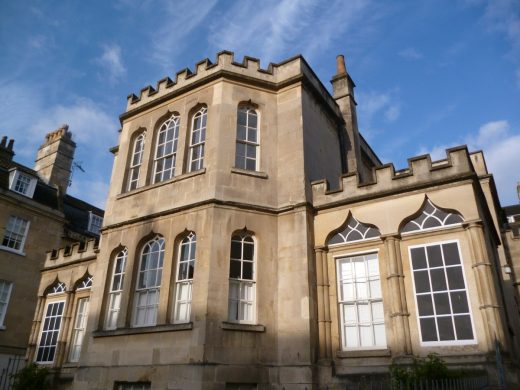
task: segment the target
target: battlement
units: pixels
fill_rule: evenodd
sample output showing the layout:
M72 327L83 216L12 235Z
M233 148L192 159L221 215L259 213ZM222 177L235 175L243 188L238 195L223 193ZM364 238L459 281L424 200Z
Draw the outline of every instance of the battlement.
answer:
M177 72L174 81L170 77L166 77L158 81L155 88L150 85L142 89L138 95L132 93L128 96L127 105L127 112L159 98L165 95L178 91L182 91L185 87L194 85L199 81L221 74L232 74L255 80L262 82L277 84L300 75L304 73L313 75L317 81L316 77L301 55L298 55L278 64L270 63L266 69L260 68L260 60L256 58L245 56L241 62L236 62L234 58L234 53L229 51L222 51L217 54L215 63L206 58L195 65L194 71L187 68Z
M445 150L448 158L433 162L429 154L415 157L408 159L408 168L396 171L392 163L383 165L372 169L374 181L360 184L357 174L352 173L340 177L339 189L331 191L329 184L326 180L311 182L313 197L313 206L318 207L343 201L354 201L388 195L404 191L408 191L426 186L432 186L455 180L469 177L477 173L473 165L472 156L465 145Z
M84 243L78 242L66 247L52 250L47 252L44 267L44 269L56 267L78 262L95 259L99 251L97 240L92 239Z

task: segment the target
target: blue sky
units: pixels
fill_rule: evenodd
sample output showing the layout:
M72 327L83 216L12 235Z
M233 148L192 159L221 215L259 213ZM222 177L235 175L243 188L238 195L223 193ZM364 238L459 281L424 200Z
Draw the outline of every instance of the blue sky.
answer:
M355 81L360 130L384 162L393 162L397 169L406 167L406 158L429 152L436 159L444 158L446 147L465 144L472 150L484 150L489 170L494 173L502 205L517 203L516 182L520 180L520 0L456 1L443 0L394 2L363 0L303 0L223 1L209 0L187 1L144 0L90 1L0 1L0 133L15 139L16 160L32 167L36 151L47 132L67 122L77 143L76 158L86 172L75 171L69 193L103 207L111 174L112 156L107 150L117 143L118 117L125 109L127 95L166 76L174 77L176 72L205 58L214 59L217 52L224 49L234 51L236 60L241 61L244 54L260 58L262 68L298 54L303 55L330 91L329 81L335 70L335 56L341 52L345 55L349 72Z

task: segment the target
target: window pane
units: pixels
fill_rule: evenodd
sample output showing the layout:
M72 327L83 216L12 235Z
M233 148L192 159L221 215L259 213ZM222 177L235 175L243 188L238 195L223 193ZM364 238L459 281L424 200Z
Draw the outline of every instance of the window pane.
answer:
M358 328L354 326L349 326L345 327L345 332L346 344L347 348L354 348L359 346L358 332Z
M365 282L357 282L356 285L356 298L359 299L366 299L368 296L367 287L367 283Z
M447 265L451 265L460 264L460 261L458 247L457 243L447 243L449 244L444 244L442 245L443 249L445 264Z
M230 263L230 273L229 277L232 278L240 278L241 276L241 262L239 261L231 260Z
M421 320L420 318L420 323L422 338L423 341L437 341L437 333L436 329L435 320L434 318L422 318Z
M382 298L380 281L378 278L377 280L373 280L369 282L370 288L370 297L373 298Z
M427 248L428 262L430 268L443 266L441 251L440 246L436 245L434 246L428 246Z
M360 326L360 334L361 346L364 347L374 346L373 335L373 330L372 326Z
M446 290L447 288L444 270L444 268L439 268L441 269L434 269L430 271L431 280L432 284L432 290L435 291L439 291Z
M438 294L434 294L435 310L437 315L447 314L451 314L451 311L449 301L448 293L436 293Z
M252 128L257 128L257 115L253 112L255 111L249 111L248 124L249 127Z
M432 298L430 294L426 294L424 295L418 295L417 297L418 311L420 316L427 316L432 315L434 314L433 307Z
M446 272L447 274L449 287L451 290L458 289L464 289L465 287L462 271L462 267L456 266L454 267L450 267L446 268Z
M231 241L231 258L234 259L241 259L241 242L233 241Z
M439 317L437 320L438 327L439 331L439 338L441 341L444 340L454 340L455 338L452 321L452 316L447 316L449 317Z
M247 115L245 110L243 109L239 109L237 113L237 124L245 126L247 123Z
M452 292L450 293L453 310L453 313L467 313L469 312L469 308L466 293L465 291L460 291L456 292Z
M425 253L425 249L423 247L419 248L415 248L411 249L412 265L412 266L414 270L426 268L427 266Z
M455 316L454 319L456 332L458 340L468 340L473 339L473 333L471 324L471 320L469 315L463 315L461 316Z
M354 283L343 283L341 286L341 300L344 301L350 301L354 300Z
M242 125L238 125L237 128L237 139L240 140L246 140L246 127Z
M364 303L362 304L358 304L358 321L361 323L366 323L371 321L370 311L369 309L369 305L368 303Z
M377 324L375 325L374 325L375 345L378 346L385 346L386 344L386 336L385 325L383 324Z
M350 305L343 305L344 323L347 324L357 323L357 319L356 306L352 304Z
M418 293L428 292L431 291L430 286L428 271L418 271L414 272L414 278L416 290L417 294Z
M383 306L382 302L373 302L371 306L372 310L372 320L375 321L384 321L384 315Z
M256 170L256 162L255 160L247 159L245 169L253 171Z
M253 260L254 252L254 244L250 243L244 243L244 247L243 251L244 251L243 255L243 259L248 260Z
M253 278L253 263L251 262L243 262L243 269L242 278L245 279L252 280Z

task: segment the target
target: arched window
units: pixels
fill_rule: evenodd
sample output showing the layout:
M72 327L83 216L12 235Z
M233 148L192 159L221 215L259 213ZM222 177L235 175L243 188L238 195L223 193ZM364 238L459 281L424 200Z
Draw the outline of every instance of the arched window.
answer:
M113 329L117 328L117 322L121 304L121 298L123 287L124 278L128 252L126 247L117 254L114 260L110 285L109 289L108 306L105 324L105 329Z
M380 233L376 226L368 224L363 223L358 221L350 214L344 229L338 231L329 239L328 243L329 245L340 244L344 244L359 241L366 240L379 237Z
M76 314L74 319L72 336L69 357L69 362L78 362L80 357L85 334L88 316L88 310L90 297L83 294L77 299ZM93 280L93 276L87 273L80 280L75 283L76 291L80 291L89 290L92 286Z
M258 156L259 145L258 122L258 116L253 107L238 107L237 118L236 154L235 157L235 167L253 171L258 170Z
M140 170L142 162L144 148L145 136L142 132L134 141L132 155L130 163L128 179L128 191L138 188L140 174Z
M175 305L174 310L174 322L178 323L189 322L191 313L192 289L196 256L196 233L190 232L182 241L180 245L179 256L179 260L177 264Z
M190 135L189 154L189 162L188 166L189 172L195 171L203 168L204 164L205 143L206 133L207 111L207 107L201 107L194 115L192 119Z
M136 286L136 293L134 299L135 305L133 326L152 326L156 324L156 320L159 301L160 285L161 281L164 253L164 239L158 235L157 237L145 244L141 254Z
M247 233L232 236L231 241L230 260L228 310L228 317L229 321L243 323L255 323L255 242L252 236Z
M154 177L153 182L155 183L167 180L175 175L176 154L177 150L179 128L180 122L180 117L174 114L160 126L157 138L157 142L154 163Z
M464 221L461 215L455 212L451 212L446 210L443 210L434 205L429 199L426 199L422 209L417 217L407 222L401 230L401 233L405 233L445 227L462 223Z
M59 295L65 293L67 289L65 283L56 280L55 283L46 289L46 296L53 296L52 301L47 302L44 312L36 355L36 362L43 363L53 363L58 346L58 338L61 327L65 304L65 297L58 300L54 297Z

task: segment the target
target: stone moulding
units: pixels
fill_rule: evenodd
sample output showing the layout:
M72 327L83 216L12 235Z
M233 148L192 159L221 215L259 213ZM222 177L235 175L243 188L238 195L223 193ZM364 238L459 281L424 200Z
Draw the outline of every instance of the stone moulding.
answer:
M46 258L44 268L54 267L68 263L95 258L99 250L97 240L93 239L89 239L85 244L75 243L70 246L49 251L46 254Z
M360 183L357 174L353 173L342 175L339 182L339 189L331 190L327 180L315 181L311 183L313 196L313 207L320 207L329 206L334 203L381 196L406 190L457 180L461 180L477 176L471 160L471 155L468 151L467 145L446 149L447 158L442 160L432 162L429 154L415 157L408 159L408 168L396 171L392 162L372 169L374 180L366 183Z

